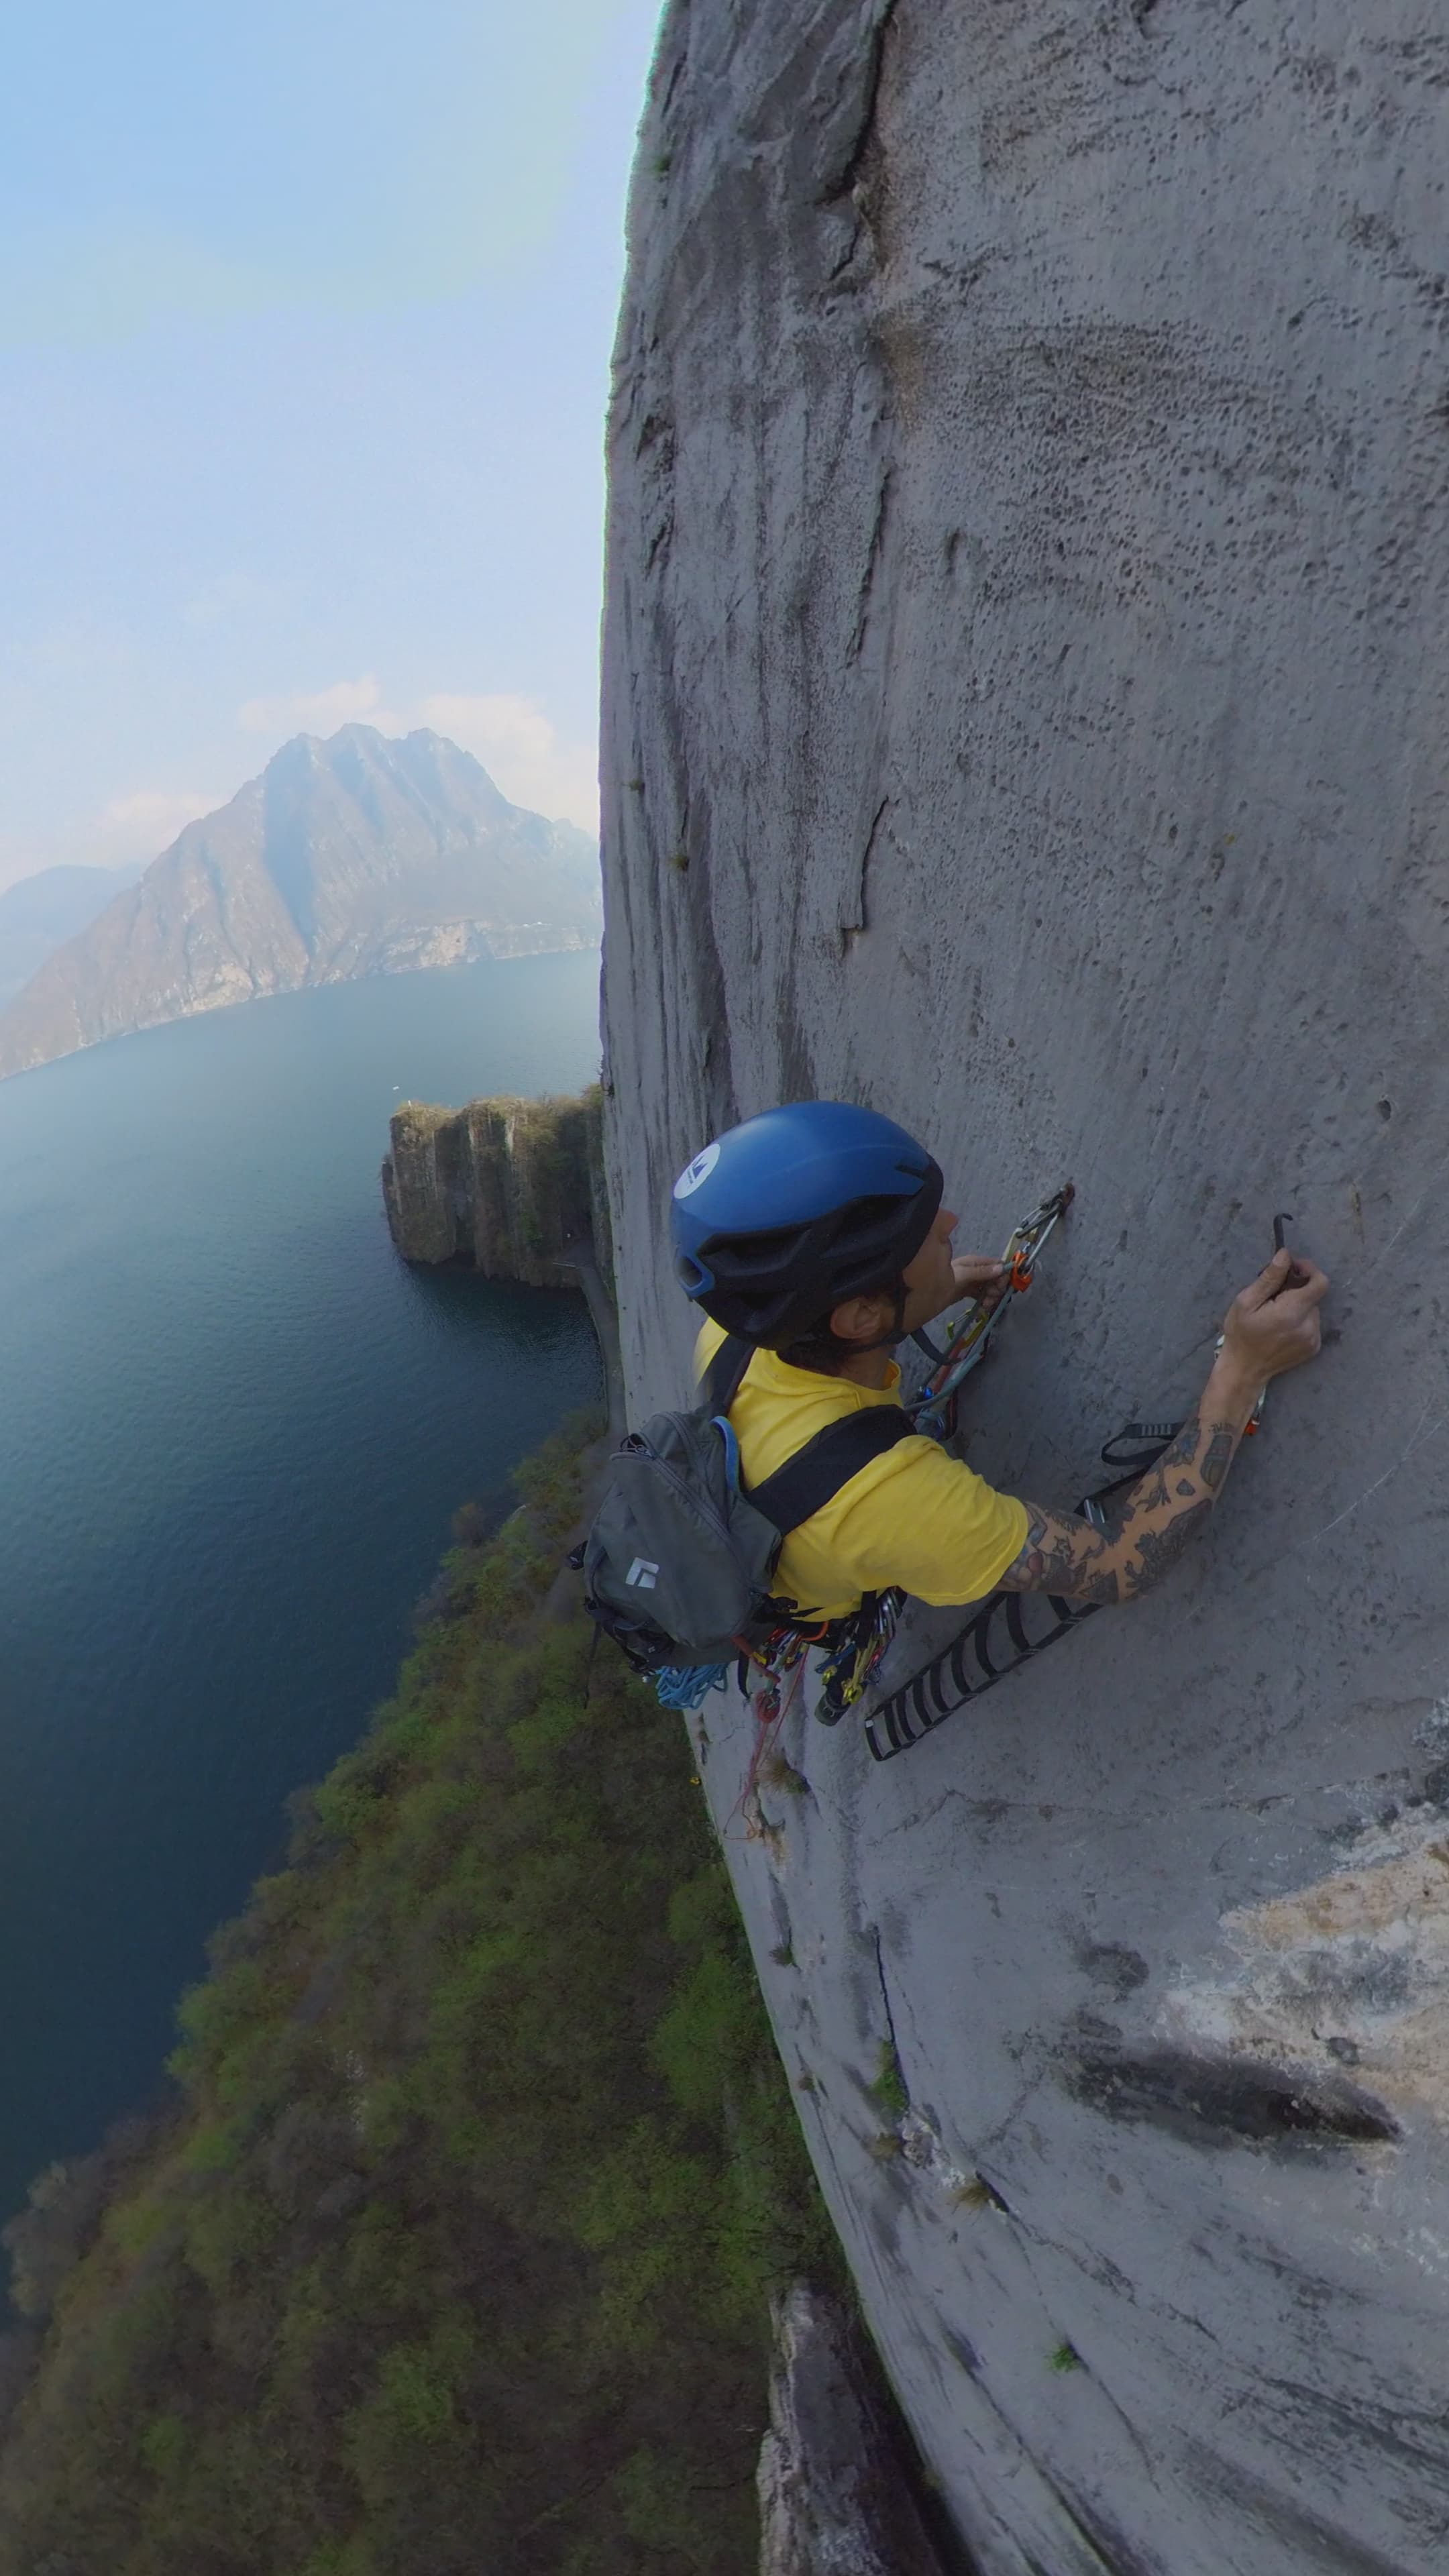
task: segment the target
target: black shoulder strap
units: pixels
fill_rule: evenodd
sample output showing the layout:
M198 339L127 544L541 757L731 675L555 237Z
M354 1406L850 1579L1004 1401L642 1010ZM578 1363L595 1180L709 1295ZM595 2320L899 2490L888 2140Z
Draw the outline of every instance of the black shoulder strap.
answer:
M748 1490L747 1500L782 1534L788 1534L829 1502L865 1466L901 1440L914 1435L914 1426L898 1406L873 1407L829 1424L771 1475Z
M825 1506L865 1466L914 1431L914 1425L899 1407L872 1407L826 1426L776 1471L748 1491L748 1499L781 1534L787 1534ZM728 1334L705 1367L701 1387L701 1402L711 1415L727 1414L755 1354L755 1345L739 1335Z
M727 1414L755 1354L756 1346L738 1334L726 1334L725 1338L707 1364L701 1380L701 1404L712 1415Z

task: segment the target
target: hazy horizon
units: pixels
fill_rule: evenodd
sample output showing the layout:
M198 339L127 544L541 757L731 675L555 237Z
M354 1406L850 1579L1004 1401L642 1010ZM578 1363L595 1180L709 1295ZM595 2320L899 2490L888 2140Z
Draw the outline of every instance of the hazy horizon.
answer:
M40 867L0 881L0 896L42 874L69 867L96 868L132 880L158 859L166 856L187 826L183 821L169 835L166 841L155 849L128 857L114 856L104 858L56 859L43 861ZM269 764L274 752L257 767L252 767L228 790L223 791L214 804L186 820L203 820L232 802ZM507 793L486 761L437 727L413 727L408 730L429 731L475 760L506 797ZM327 743L336 740L339 734L353 728L348 725L336 728L331 735L308 735L304 733L288 737L288 741L309 738ZM378 732L383 740L401 740L405 736L386 734L381 727L363 725L364 729ZM574 819L566 814L544 814L544 820L568 823ZM597 843L597 823L577 826ZM522 804L523 800L509 796L510 803ZM525 811L544 811L524 806Z

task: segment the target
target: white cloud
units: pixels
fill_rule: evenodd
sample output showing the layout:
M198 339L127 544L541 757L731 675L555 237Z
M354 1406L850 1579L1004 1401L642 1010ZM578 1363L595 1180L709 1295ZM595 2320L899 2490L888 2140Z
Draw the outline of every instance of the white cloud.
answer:
M316 692L250 700L239 710L238 721L244 731L271 738L275 746L299 731L326 734L349 722L364 722L394 737L421 728L437 731L477 757L509 800L553 818L564 818L595 834L598 828L597 755L593 745L565 742L539 701L519 694L429 693L409 705L389 706L377 677L366 675Z
M138 790L111 799L104 807L81 822L51 829L28 842L15 835L0 834L0 890L53 865L71 864L118 868L136 860L148 862L165 850L188 822L214 810L226 800L221 794L179 793L166 790Z
M518 695L470 695L438 693L420 700L414 721L449 738L479 759L509 800L554 818L563 817L596 834L600 820L596 747L563 742L538 701Z
M88 835L87 859L89 864L117 865L134 858L152 859L170 844L187 823L216 809L222 797L142 790L110 800Z
M243 731L285 739L299 732L324 733L356 720L377 724L381 730L391 730L393 720L381 717L382 689L376 678L366 676L354 682L343 681L319 692L248 700L239 710L237 722Z

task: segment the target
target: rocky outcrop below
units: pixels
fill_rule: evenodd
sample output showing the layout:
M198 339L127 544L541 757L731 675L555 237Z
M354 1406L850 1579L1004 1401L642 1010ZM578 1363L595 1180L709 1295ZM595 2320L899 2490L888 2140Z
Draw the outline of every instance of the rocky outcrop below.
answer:
M115 1036L268 995L360 977L597 945L602 925L596 851L584 832L509 804L476 760L437 734L419 730L396 742L354 723L326 741L303 735L290 743L221 811L197 821L90 925L53 952L0 1017L0 1078Z
M882 2395L875 2366L839 2299L800 2281L772 2305L776 2347L770 2387L770 2428L761 2447L758 2480L761 2532L760 2576L945 2576L943 2561L925 2527L902 2452L899 2430Z
M576 1284L581 1261L611 1277L608 1222L602 1175L602 1092L596 1087L577 1098L497 1098L476 1100L456 1111L409 1101L391 1117L391 1149L382 1171L383 1195L393 1242L405 1259L427 1265L459 1262L484 1276L542 1285Z
M1448 1059L1449 309L1442 184L1449 161L1449 38L1430 0L1194 7L1132 0L672 0L641 140L613 416L603 764L610 1168L632 1418L684 1397L692 1321L663 1256L671 1178L719 1128L782 1097L863 1099L930 1140L970 1249L998 1250L1016 1216L1071 1173L1079 1195L1032 1296L969 1388L970 1461L1009 1492L1070 1505L1118 1423L1194 1403L1226 1300L1265 1260L1279 1209L1333 1277L1323 1359L1275 1389L1207 1530L1150 1599L1100 1616L883 1767L852 1729L787 1720L782 1747L805 1788L763 1797L768 1836L738 1830L752 1719L721 1695L694 1736L820 2174L892 2382L965 2537L988 2576L1440 2576L1448 2560L1449 1634L1441 1526L1449 1509ZM893 2142L871 2090L889 2042L916 2122ZM961 1616L911 1614L892 1671L903 1680Z

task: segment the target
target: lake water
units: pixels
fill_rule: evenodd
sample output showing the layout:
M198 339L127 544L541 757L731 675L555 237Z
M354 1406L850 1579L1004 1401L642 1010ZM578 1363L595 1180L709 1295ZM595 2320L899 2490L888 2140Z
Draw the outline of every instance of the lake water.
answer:
M382 1213L378 1171L396 1102L578 1089L598 1073L596 954L498 962L286 996L122 1040L0 1085L0 2034L0 2218L14 2210L46 2161L92 2148L115 2116L154 2097L180 1991L202 1971L204 1939L281 1851L283 1800L352 1743L390 1684L459 1504L498 1495L510 1469L568 1410L600 1400L598 1354L580 1297L408 1270L393 1253Z

